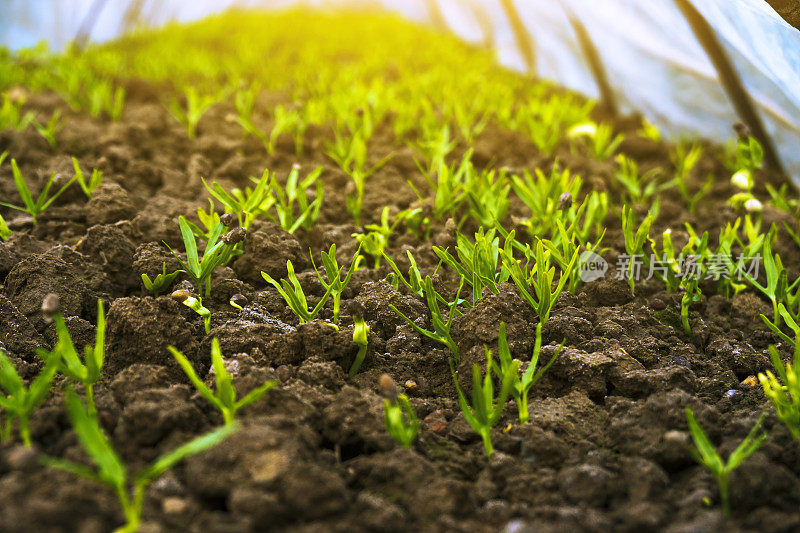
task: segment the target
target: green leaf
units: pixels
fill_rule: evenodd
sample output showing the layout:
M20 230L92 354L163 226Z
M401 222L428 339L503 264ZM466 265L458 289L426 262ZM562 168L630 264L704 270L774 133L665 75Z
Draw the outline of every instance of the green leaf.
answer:
M216 337L212 339L211 354L212 366L214 370L217 392L217 396L222 404L227 408L231 408L235 405L236 393L232 383L232 378L225 366L221 353L220 344Z
M30 413L43 402L49 393L52 382L58 369L59 359L58 354L53 354L47 359L44 367L31 383L25 398L25 409Z
M101 483L105 483L105 481L91 468L81 464L58 458L47 456L41 456L40 461L43 465L63 470L72 474Z
M16 396L24 389L24 385L15 368L4 352L0 349L0 386L11 396Z
M137 482L146 482L156 479L173 466L188 457L200 453L217 445L227 438L239 429L238 425L234 424L229 424L196 438L159 458L149 466L136 474L135 478Z
M763 413L745 438L729 457L726 467L727 470L731 471L735 469L745 460L756 451L767 437L767 433L762 433L758 435L765 416Z
M111 446L105 434L100 428L97 420L88 414L74 390L68 387L66 395L66 405L68 414L79 440L90 457L99 468L98 479L114 487L125 487L127 476L126 468Z
M264 394L277 385L277 381L271 380L251 391L235 404L234 408L234 412L238 412L242 408L246 407L260 399Z
M687 423L698 453L700 462L716 476L723 472L724 468L722 459L696 420L692 411L688 406L686 409Z
M189 270L197 277L200 272L200 265L198 259L198 253L194 235L185 218L181 215L179 218L179 224L186 251Z
M26 182L23 178L17 165L16 160L12 158L11 162L13 178L18 192L26 207L30 215L35 215L36 206Z
M182 353L172 346L168 346L168 349L181 367L191 382L202 396L216 407L221 410L225 407L213 393L197 375L191 363Z

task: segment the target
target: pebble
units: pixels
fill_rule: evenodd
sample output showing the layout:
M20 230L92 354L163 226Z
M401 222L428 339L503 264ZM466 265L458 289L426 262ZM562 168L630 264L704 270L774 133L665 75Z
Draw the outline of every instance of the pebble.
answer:
M447 422L442 411L440 410L435 410L423 419L423 427L428 430L435 433L442 434L446 431L447 426Z
M742 387L751 389L756 388L759 384L759 382L755 375L751 375L742 381L741 384Z

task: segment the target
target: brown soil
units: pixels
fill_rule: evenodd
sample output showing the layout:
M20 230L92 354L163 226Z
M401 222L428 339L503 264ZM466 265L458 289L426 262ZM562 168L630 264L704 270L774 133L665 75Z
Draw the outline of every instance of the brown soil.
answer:
M44 178L55 170L71 177L71 154L86 168L101 167L107 178L90 203L76 186L44 214L36 227L8 210L1 211L16 231L0 250L0 341L27 378L40 366L33 349L53 343L54 331L41 317L40 304L46 293L57 292L77 346L94 341L95 299L103 298L108 309L107 368L96 392L101 421L125 461L134 469L221 422L221 418L189 385L165 348L175 344L204 373L208 367L210 339L218 336L225 356L236 361L236 385L241 394L279 374L282 383L241 414L243 429L220 446L173 469L150 488L145 505L146 531L528 531L800 531L800 448L767 408L767 442L733 476L734 517L723 520L717 503L715 481L690 457L684 408L689 405L722 451L728 454L752 426L767 403L750 376L769 367L766 346L779 340L766 332L758 316L771 308L751 291L731 300L706 295L692 310L693 334L685 336L678 321L679 300L652 282L640 284L634 299L625 284L609 277L562 296L543 334L549 351L565 337L567 347L531 397L532 422L519 426L512 401L493 434L497 454L488 462L478 438L459 412L444 350L408 327L386 304L391 303L413 318L427 319L428 310L417 297L391 289L384 269L357 271L343 303L360 301L371 329L368 355L360 373L350 382L345 377L356 352L348 317L339 332L316 323L299 325L276 291L262 280L259 269L275 277L285 274L285 259L293 260L312 302L323 294L306 255L336 243L341 263L348 263L354 250L353 227L343 205L348 178L323 155L324 129L307 136L305 155L297 158L289 141L272 157L223 118L232 109L220 104L205 116L193 142L159 104L155 89L131 85L123 121L110 123L68 113L57 155L33 132L0 131L0 149L14 154L25 176ZM160 241L182 250L176 218L208 203L199 176L212 176L231 187L268 168L285 177L296 161L305 169L324 166L325 205L315 229L290 235L271 223L258 224L247 238L244 255L213 278L211 335L204 334L201 318L168 297L143 296L139 275L155 275L170 255ZM0 531L109 531L123 521L116 500L100 486L43 466L19 444L0 444ZM465 365L481 360L484 344L496 347L499 322L505 320L514 356L529 358L537 318L509 285L458 318L453 330ZM365 205L368 222L376 220L383 205L402 210L416 199L406 180L419 178L410 150L394 148L389 128L382 128L370 146L375 158L394 150L396 156L370 180ZM404 385L424 426L412 450L402 450L385 432L377 380L385 372ZM688 214L677 196L665 195L656 233L671 225L677 236L686 220L716 237L718 228L738 215L724 203L733 191L722 178L694 216ZM31 424L36 450L78 460L84 456L64 412L60 391L37 412ZM475 162L526 168L549 165L523 137L490 127L476 143ZM607 188L612 166L563 149L558 159L596 188ZM398 230L388 252L406 269L404 250L411 249L426 274L436 267L430 245ZM630 136L623 149L644 167L669 164L665 147L639 138L624 124ZM610 214L605 242L612 265L622 246L618 219ZM777 244L791 275L798 275L800 253L787 239ZM0 168L0 198L15 198L8 164ZM49 116L59 98L42 94L29 104ZM713 157L706 155L699 174L727 175ZM248 297L245 309L238 312L226 303L237 292ZM454 241L442 224L432 232L435 244ZM437 275L436 286L453 288L454 278L446 273ZM767 208L765 225L783 216Z

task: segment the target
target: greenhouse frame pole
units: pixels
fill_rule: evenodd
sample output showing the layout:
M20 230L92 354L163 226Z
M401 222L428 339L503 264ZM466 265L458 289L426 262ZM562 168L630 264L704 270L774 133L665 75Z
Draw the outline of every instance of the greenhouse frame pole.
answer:
M697 39L705 51L715 68L721 84L722 85L741 120L746 124L754 136L761 144L764 150L765 160L769 168L780 173L786 174L771 138L767 134L766 129L750 95L744 86L732 62L726 53L710 24L694 6L690 0L674 0L689 24Z
M523 23L514 3L514 0L500 0L504 11L508 19L515 37L516 43L526 65L528 73L535 74L535 57L533 39Z
M613 91L612 87L608 79L608 75L598 51L582 22L577 18L571 10L564 7L567 11L567 15L576 34L581 50L587 61L592 75L594 77L600 96L601 105L610 116L614 117L618 116L618 106Z

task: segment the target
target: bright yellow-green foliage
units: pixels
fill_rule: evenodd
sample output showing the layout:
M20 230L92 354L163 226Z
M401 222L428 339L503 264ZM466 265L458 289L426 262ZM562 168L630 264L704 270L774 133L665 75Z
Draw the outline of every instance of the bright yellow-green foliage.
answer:
M139 77L182 96L190 88L201 95L216 95L223 90L231 102L237 93L257 84L262 89L279 92L299 108L299 119L312 123L329 123L349 133L372 126L389 115L396 135L402 139L412 129L425 130L449 122L462 139L472 141L490 119L526 134L554 133L556 140L573 124L586 121L591 106L553 92L548 85L528 79L497 66L491 53L470 47L454 37L437 33L386 13L313 12L295 10L274 12L231 12L188 25L171 24L156 30L140 30L108 44L91 45L85 52L49 53L44 45L13 54L0 49L0 92L18 84L33 90L55 90L74 108L113 116L118 113L115 90L127 80ZM369 108L369 126L353 110ZM278 111L261 109L257 105L239 114ZM550 149L550 140L533 141ZM291 116L291 110L282 107L280 112Z

